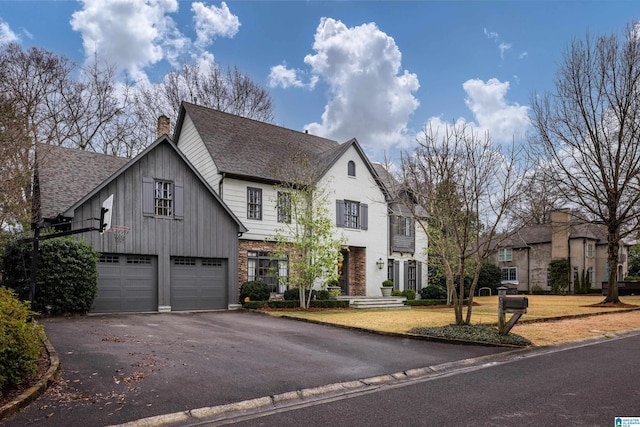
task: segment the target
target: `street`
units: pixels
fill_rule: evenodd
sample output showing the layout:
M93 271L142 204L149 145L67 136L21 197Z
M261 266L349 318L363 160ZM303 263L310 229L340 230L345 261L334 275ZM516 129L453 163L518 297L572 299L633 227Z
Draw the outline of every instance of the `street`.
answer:
M318 404L308 404L296 409L258 417L252 416L234 424L240 426L325 426L329 425L362 426L559 426L614 426L614 416L640 417L640 373L636 361L640 350L640 334L632 336L530 357L516 358L512 361L420 381L389 387L382 387L377 390Z

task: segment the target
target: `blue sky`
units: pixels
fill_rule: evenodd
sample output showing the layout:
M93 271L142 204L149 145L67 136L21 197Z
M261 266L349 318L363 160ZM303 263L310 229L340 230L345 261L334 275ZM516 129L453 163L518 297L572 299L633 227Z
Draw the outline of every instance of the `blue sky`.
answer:
M488 130L494 141L522 140L528 128L528 107L532 93L551 90L557 65L562 59L562 52L573 38L583 38L587 30L594 34L620 33L626 24L640 17L640 1L411 1L401 2L365 1L231 1L225 2L160 0L0 1L0 43L14 39L25 47L36 46L60 53L81 64L97 50L100 56L147 85L159 82L166 73L183 62L212 57L220 66L235 65L270 90L275 102L275 123L342 141L355 136L374 160L382 160L385 153L392 156L415 145L415 138L427 122L440 127L443 122L464 121L480 130Z

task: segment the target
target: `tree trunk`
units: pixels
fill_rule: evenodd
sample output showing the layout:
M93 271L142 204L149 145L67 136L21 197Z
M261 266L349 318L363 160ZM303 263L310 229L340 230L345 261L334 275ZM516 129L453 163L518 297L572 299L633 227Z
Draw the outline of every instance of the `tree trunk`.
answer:
M608 238L608 264L609 268L608 287L607 296L601 303L614 303L618 304L621 303L619 298L617 278L618 253L619 249L619 242L617 230L613 230L609 229Z

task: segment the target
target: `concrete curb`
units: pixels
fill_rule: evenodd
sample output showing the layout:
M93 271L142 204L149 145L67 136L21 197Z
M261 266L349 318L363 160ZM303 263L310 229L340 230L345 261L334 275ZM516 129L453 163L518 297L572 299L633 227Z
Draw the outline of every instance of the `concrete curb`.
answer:
M49 368L43 377L33 386L26 390L10 402L9 402L0 408L0 420L13 415L43 394L46 390L54 381L60 372L61 368L60 361L57 353L45 335L43 341L44 344L49 357L50 364Z

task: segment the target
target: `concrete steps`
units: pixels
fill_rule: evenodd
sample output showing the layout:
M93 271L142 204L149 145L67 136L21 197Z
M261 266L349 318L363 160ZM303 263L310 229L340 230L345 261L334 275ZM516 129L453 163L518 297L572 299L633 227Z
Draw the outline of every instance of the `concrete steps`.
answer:
M337 299L349 300L350 308L361 309L409 309L410 307L404 305L405 297L362 297L342 296Z

